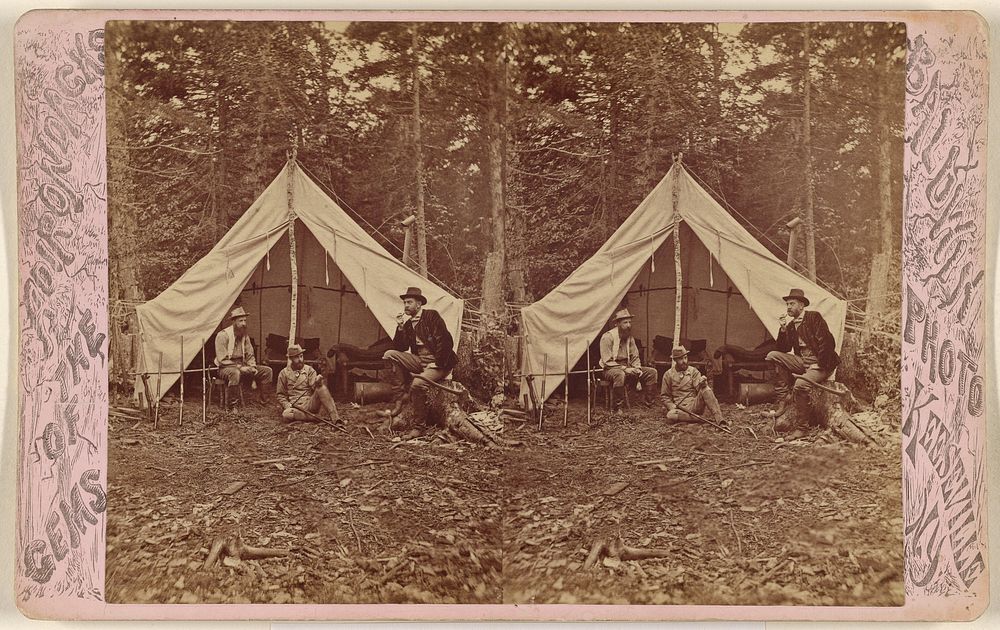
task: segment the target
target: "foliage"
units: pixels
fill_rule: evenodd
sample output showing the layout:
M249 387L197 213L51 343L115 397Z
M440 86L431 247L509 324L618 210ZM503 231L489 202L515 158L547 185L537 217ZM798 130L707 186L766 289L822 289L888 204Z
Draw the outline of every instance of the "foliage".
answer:
M484 330L463 332L458 351L458 362L454 371L454 378L462 383L474 397L480 400L489 400L495 395L503 392L504 376L503 372L505 347L507 336L505 332L498 327L492 326Z
M868 290L873 258L885 244L886 229L897 252L902 212L902 113L905 31L901 24L831 22L810 25L813 45L808 60L802 55L802 27L796 24L558 23L486 23L142 22L109 24L109 241L113 300L154 297L211 248L281 169L292 146L297 146L299 163L390 250L398 253L404 236L398 222L416 208L413 90L421 85L421 142L429 263L432 276L474 305L483 293L484 261L499 246L491 227L502 217L508 270L521 270L528 299L546 294L605 241L670 167L673 154L683 152L687 169L765 245L784 259L785 223L803 210L802 75L810 72L818 274L831 289L862 307ZM489 333L474 344L466 384L490 395L493 375L477 372L496 351ZM891 365L877 367L868 357L898 358L898 351L874 345L856 375L878 384ZM892 226L880 214L879 173L889 168ZM880 142L892 145L890 165L880 161ZM490 160L502 160L500 188Z

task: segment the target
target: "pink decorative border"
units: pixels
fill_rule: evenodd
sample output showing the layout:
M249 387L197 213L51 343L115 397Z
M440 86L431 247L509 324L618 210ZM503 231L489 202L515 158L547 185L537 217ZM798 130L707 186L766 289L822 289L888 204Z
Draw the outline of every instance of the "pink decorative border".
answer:
M987 605L985 410L985 236L987 69L986 25L976 14L952 12L792 13L698 12L500 12L271 12L43 11L26 14L16 26L16 60L18 145L20 366L18 384L20 421L16 591L20 609L30 616L67 619L105 618L240 619L565 619L588 620L730 619L971 619ZM108 303L103 28L109 19L379 20L642 21L904 21L908 35L905 170L902 388L904 405L903 438L906 604L899 608L513 605L109 605L104 603Z

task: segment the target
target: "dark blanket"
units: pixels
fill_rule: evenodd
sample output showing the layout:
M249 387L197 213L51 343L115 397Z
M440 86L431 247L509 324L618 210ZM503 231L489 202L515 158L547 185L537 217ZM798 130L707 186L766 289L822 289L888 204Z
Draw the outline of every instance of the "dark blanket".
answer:
M740 346L730 344L721 346L715 350L714 357L718 359L728 355L736 362L758 362L763 361L769 352L777 349L777 344L774 340L768 339L763 342L755 348L751 349L744 348Z
M349 363L381 361L386 350L392 349L392 342L389 338L385 337L365 348L346 343L336 344L331 347L326 355L329 357L334 357L338 355L343 355Z

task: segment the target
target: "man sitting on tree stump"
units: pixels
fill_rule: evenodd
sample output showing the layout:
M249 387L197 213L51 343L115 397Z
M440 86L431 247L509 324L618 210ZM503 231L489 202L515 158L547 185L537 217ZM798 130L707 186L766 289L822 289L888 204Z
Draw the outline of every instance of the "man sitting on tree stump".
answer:
M397 330L393 339L393 349L386 351L382 357L390 363L392 370L392 383L395 394L395 404L393 410L387 413L390 417L398 415L408 396L412 404L414 423L425 423L427 412L427 393L431 383L427 381L439 382L445 379L454 367L457 359L454 349L453 338L440 314L435 310L424 308L428 300L417 287L411 287L400 297L403 301L404 312L397 315Z
M248 313L241 307L235 307L230 314L231 325L218 333L215 340L216 355L215 362L219 369L219 376L225 383L227 397L231 405L235 405L240 397L231 395L231 389L240 387L241 380L251 380L256 382L260 402L265 405L268 401L268 393L273 377L273 370L265 365L260 367L256 363L254 349L247 330Z
M688 351L683 346L673 347L671 354L673 366L664 373L661 385L661 395L666 405L668 421L676 422L697 421L697 416L702 414L706 408L711 411L714 421L721 425L726 424L718 401L713 391L708 384L708 379L695 367L688 363Z
M621 409L624 402L626 387L635 388L636 383L641 383L645 406L650 407L655 403L657 374L655 368L642 366L636 341L631 333L632 314L626 309L621 309L615 313L613 320L615 327L603 334L600 341L600 365L604 368L603 376L604 380L610 382L616 411Z
M780 330L776 342L778 350L768 353L766 360L776 364L775 387L778 403L775 426L776 430L789 431L807 423L811 407L809 393L813 383L822 383L830 377L838 365L840 360L835 348L835 341L824 318L819 312L804 310L810 303L802 289L791 289L788 295L784 297L787 313L780 318ZM791 399L794 399L795 418L789 417ZM788 393L792 385L792 396Z
M295 343L287 348L288 365L279 373L276 396L282 408L282 418L287 421L324 420L316 414L322 409L325 410L331 420L336 424L340 423L339 415L334 401L322 377L304 361L304 349Z

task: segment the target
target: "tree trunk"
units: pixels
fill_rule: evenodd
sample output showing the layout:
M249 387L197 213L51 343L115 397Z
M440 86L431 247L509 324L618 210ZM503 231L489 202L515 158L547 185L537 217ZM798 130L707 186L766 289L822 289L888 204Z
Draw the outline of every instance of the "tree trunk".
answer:
M805 158L805 194L806 198L803 219L805 224L806 246L806 264L808 276L812 281L816 282L815 222L814 213L814 185L813 162L811 141L811 28L807 22L803 27L803 55L804 59L803 84L803 97L804 101L803 120L803 147Z
M681 258L680 231L681 219L678 205L679 201L679 176L681 165L681 160L679 156L674 166L672 198L673 220L673 230L672 235L674 243L675 289L675 316L673 338L673 347L681 346L681 328L683 312L683 278Z
M526 304L532 301L527 285L526 272L526 225L524 211L524 198L523 189L513 175L513 167L517 164L518 156L516 138L513 133L514 124L511 120L511 80L510 73L515 44L509 36L505 41L505 49L503 69L503 116L504 126L503 171L504 190L507 214L507 279L512 300L520 304Z
M115 90L109 90L107 107L109 120L107 127L109 168L108 173L108 227L110 272L109 277L109 306L112 312L125 313L124 324L119 317L110 317L109 362L109 379L112 384L127 388L132 382L131 373L138 371L135 335L138 330L133 303L145 299L139 287L137 273L140 268L137 222L133 204L139 202L136 186L129 169L130 153L127 147L127 130L130 125L130 110L127 101ZM106 74L111 84L116 84L121 73L121 60L116 52L107 54Z
M623 212L619 194L620 183L619 164L621 152L621 101L618 91L616 77L612 76L609 85L608 99L609 103L608 141L609 149L605 160L607 172L606 177L606 185L601 193L603 197L606 210L604 214L604 240L609 239L624 218L618 215Z
M482 308L483 322L498 319L504 308L504 296L506 263L505 222L506 213L503 168L504 142L506 134L504 115L505 92L503 65L507 25L501 24L499 28L499 42L492 50L485 66L488 86L486 120L490 209L490 252L487 257L482 290Z
M873 260L866 304L865 333L870 333L874 326L887 309L889 286L889 269L893 248L892 194L891 174L892 162L891 150L892 134L888 126L886 87L888 71L886 53L877 53L875 72L877 91L875 103L879 138L877 163L874 167L878 174L880 234L880 252Z
M416 231L418 272L426 279L428 273L426 241L425 198L425 178L422 154L422 140L420 98L420 57L419 53L420 41L418 27L415 22L411 29L412 35L412 52L413 56L412 75L413 117L412 123L416 189Z

